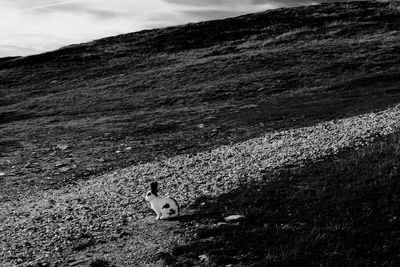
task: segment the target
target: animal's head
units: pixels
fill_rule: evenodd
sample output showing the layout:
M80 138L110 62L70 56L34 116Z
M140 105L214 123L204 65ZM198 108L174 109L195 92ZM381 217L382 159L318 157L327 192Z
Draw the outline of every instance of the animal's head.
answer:
M151 190L146 193L145 198L146 201L150 201L154 199L158 196L157 191L158 183L156 182L152 182L150 186L151 186Z

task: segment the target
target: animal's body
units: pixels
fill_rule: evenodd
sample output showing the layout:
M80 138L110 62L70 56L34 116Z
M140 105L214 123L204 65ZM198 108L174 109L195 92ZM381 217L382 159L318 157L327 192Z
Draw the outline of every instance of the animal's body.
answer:
M158 184L159 183L155 182L151 184L151 191L147 192L145 198L145 200L150 202L151 206L151 207L156 213L157 214L156 219L166 219L178 216L179 214L179 206L176 200L171 197L167 196L168 197L159 197L157 193L157 188Z

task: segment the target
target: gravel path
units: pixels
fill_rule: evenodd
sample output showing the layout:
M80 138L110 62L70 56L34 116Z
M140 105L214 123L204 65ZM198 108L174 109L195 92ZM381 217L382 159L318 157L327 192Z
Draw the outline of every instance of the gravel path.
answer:
M165 251L184 241L185 233L179 230L179 222L154 222L152 213L143 201L143 193L148 190L149 181L159 180L161 193L172 195L185 207L199 197L205 195L215 196L229 191L248 181L263 181L263 174L274 169L316 161L347 148L353 148L373 140L378 136L389 134L400 130L400 112L398 108L392 108L381 112L322 123L314 126L284 131L268 133L263 136L230 146L223 146L208 152L179 156L161 161L134 166L59 190L52 190L38 193L14 202L0 203L0 266L13 266L17 263L23 266L39 262L59 262L59 266L85 266L86 262L84 258L95 258L101 256L108 259L118 266L135 263L161 265L154 261L154 253Z

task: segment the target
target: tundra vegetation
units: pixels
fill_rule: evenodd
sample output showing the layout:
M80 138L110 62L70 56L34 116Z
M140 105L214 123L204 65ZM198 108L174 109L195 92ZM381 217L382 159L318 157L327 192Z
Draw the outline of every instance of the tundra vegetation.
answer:
M399 265L399 110L397 105L400 101L400 10L396 2L359 1L272 10L226 19L138 32L65 47L58 50L33 56L3 58L0 64L0 266L70 266L197 265L211 266L232 264L241 266L262 265ZM180 219L166 222L154 222L152 211L142 203L149 182L157 178L164 192L173 195L186 211ZM244 215L236 221L224 221L228 215Z

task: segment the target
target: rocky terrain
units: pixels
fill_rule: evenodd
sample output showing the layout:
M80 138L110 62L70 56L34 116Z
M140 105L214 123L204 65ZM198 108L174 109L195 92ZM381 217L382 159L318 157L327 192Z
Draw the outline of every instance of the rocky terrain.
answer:
M397 141L385 143L385 137L396 135L399 129L400 71L400 11L395 3L363 1L274 10L228 19L140 32L103 39L29 57L6 58L0 61L0 260L4 266L86 266L181 265L272 264L303 263L309 252L308 264L336 257L344 264L360 258L348 248L331 252L331 246L345 243L331 241L324 252L282 250L279 255L266 246L261 252L249 247L247 252L224 233L241 233L241 226L259 230L259 225L249 223L246 218L263 218L263 226L280 227L281 222L272 225L273 214L243 205L263 199L268 202L271 197L261 193L275 191L269 187L290 169L301 169L301 183L307 183L308 173L325 171L318 164L353 151L351 158L363 158L361 151L376 151L375 143L397 148ZM152 180L159 180L162 193L172 195L183 205L183 216L175 221L155 222L151 211L143 201L143 194ZM223 222L227 215L244 215L244 222ZM385 207L393 223L398 213L389 202ZM398 177L394 161L388 161L390 177ZM201 229L221 234L223 241L208 233L205 237ZM396 159L398 150L393 149L384 158ZM260 192L258 200L248 195L254 188ZM379 176L386 172L381 163L372 162L380 171ZM213 247L219 242L228 249L219 252ZM385 256L392 263L396 263L395 252ZM395 251L397 242L383 245ZM380 181L371 170L370 181ZM370 257L372 264L385 257ZM375 213L368 212L365 218L375 218ZM234 203L225 198L234 194ZM292 224L282 221L282 225L290 228ZM343 166L334 160L331 166ZM291 189L293 182L284 185ZM395 190L390 197L398 196ZM296 229L305 230L297 224Z
M211 197L220 195L250 183L268 183L276 170L290 166L301 166L337 154L346 149L353 149L371 141L378 137L388 135L400 130L400 111L396 108L377 113L372 113L361 116L323 123L310 127L278 132L271 132L264 136L229 146L222 146L209 152L203 152L193 155L176 156L168 159L134 166L59 190L51 190L25 199L3 204L1 212L1 240L3 244L1 257L14 263L38 260L42 262L70 262L90 260L82 256L82 251L96 251L89 256L98 256L107 251L107 259L119 266L129 266L134 263L141 265L152 263L157 254L180 243L187 238L187 227L182 227L180 222L154 222L154 216L149 218L149 208L143 204L143 192L146 192L151 181L158 180L162 186L163 193L173 195L184 208L205 196ZM115 250L114 245L121 249Z

